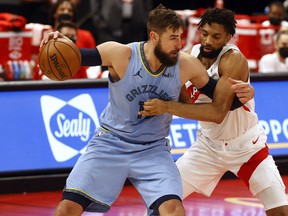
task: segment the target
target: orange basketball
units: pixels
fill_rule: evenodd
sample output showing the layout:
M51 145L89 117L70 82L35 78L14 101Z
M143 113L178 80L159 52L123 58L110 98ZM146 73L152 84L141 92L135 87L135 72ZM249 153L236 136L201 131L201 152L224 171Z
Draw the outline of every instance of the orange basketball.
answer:
M49 78L53 80L63 81L72 78L78 71L81 65L81 55L79 49L73 42L66 38L59 38L57 39L53 39L44 45L42 47L39 54L39 66L43 74Z

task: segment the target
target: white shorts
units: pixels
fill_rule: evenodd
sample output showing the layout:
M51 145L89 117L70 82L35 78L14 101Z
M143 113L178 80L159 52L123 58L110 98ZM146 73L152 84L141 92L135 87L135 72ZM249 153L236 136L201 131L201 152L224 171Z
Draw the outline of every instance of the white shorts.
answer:
M201 134L201 128L197 133L197 138L195 143L176 162L178 168L181 174L182 180L196 188L196 191L209 197L223 175L229 170L245 182L254 196L265 189L270 187L277 182L283 187L285 195L285 187L273 158L269 154L266 142L267 138L262 128L257 125L252 128L244 134L232 140L223 140L219 141L215 140L211 140Z

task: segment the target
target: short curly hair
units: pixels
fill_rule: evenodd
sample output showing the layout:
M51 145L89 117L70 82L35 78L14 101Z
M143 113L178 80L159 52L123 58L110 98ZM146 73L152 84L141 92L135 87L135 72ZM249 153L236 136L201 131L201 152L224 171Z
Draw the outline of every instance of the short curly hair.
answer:
M201 19L199 23L198 24L198 29L200 29L206 24L212 25L210 24L215 23L225 26L224 27L226 31L226 32L233 36L235 33L236 29L236 25L237 23L235 19L235 14L233 11L223 8L208 8L201 17Z

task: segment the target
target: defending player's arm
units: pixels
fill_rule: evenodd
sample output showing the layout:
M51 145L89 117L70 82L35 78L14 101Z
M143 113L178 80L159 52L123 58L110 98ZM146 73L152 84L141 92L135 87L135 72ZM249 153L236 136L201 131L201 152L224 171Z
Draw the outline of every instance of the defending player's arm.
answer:
M229 81L229 77L238 80L247 81L248 75L248 65L247 61L243 55L235 51L231 51L223 56L219 67L220 75L221 76L217 83L213 97L213 101L211 103L201 104L200 103L194 104L189 104L181 103L173 101L163 101L155 99L145 102L144 107L144 111L140 114L145 115L150 115L161 114L165 112L185 118L203 121L208 121L217 123L221 123L230 109L235 95L234 91L231 87L231 83ZM196 87L201 89L206 85L208 81L203 72L198 65L194 65L195 70L193 79L191 80ZM203 83L203 77L205 81ZM206 69L205 71L207 76Z
M246 103L254 97L255 93L253 86L251 86L249 82L244 82L241 80L237 80L230 78L229 79L230 83L232 84L231 88L234 90L235 96L231 107L230 110L232 110L236 109L240 107L244 104ZM194 103L197 99L201 92L200 90L196 88L195 87L191 82L187 82L183 87L181 91L180 101L182 102L189 103ZM202 89L202 93L209 97L213 100L213 96L214 90L216 86L217 81L211 79L209 83ZM183 51L186 53L190 54L192 48L188 49L190 50Z

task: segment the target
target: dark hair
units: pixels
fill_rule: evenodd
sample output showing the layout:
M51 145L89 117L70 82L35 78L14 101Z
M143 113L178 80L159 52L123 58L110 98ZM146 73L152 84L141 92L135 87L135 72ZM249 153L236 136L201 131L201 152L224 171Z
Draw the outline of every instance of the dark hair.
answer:
M173 32L181 28L183 29L184 27L184 22L177 13L173 10L165 8L162 4L159 4L156 8L149 12L148 20L147 23L147 27L148 39L149 37L149 32L154 31L161 35L166 29L167 27L172 28Z
M56 3L52 4L52 5L49 11L49 17L50 25L54 26L55 24L55 20L54 15L56 12L58 8L61 4L65 2L69 2L72 6L73 14L72 20L71 21L75 23L76 23L77 19L75 18L77 18L77 14L75 13L77 13L76 8L73 3L69 0L58 0Z
M205 25L206 24L212 25L210 24L215 23L225 26L224 27L226 31L226 32L233 36L235 34L236 24L237 23L234 16L234 12L233 12L230 10L223 8L208 8L201 17L201 19L198 25L198 29L199 29Z
M71 21L65 20L67 21L64 21L60 22L56 28L57 31L61 32L61 29L64 27L69 27L75 29L77 31L78 28L76 24Z

